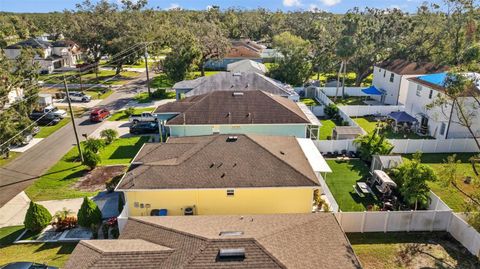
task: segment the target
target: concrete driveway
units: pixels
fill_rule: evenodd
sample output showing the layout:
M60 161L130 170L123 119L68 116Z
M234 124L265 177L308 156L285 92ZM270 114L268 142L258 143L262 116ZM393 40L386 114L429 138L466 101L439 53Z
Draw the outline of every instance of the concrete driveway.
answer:
M11 151L16 152L22 153L25 152L30 149L44 139L42 138L33 138L27 145L19 147L14 147L10 148Z
M119 137L128 137L130 136L129 129L130 123L126 121L105 121L101 126L88 136L94 138L100 138L100 134L102 130L109 129L113 129L117 131L119 135Z
M96 106L102 102L104 100L100 99L94 99L96 100L91 100L91 101L87 103L83 102L71 102L72 107L76 107L91 108ZM57 106L64 106L68 105L68 102L65 100L56 99L54 102L54 105Z

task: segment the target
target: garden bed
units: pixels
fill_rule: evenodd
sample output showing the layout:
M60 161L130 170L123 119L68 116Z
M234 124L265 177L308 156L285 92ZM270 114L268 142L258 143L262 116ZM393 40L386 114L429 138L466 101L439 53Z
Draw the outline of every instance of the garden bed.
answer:
M126 166L117 166L111 165L113 166L101 166L97 167L92 171L90 171L79 180L73 185L75 189L82 191L86 191L91 192L105 190L105 183L109 180L113 178L123 174L126 170Z

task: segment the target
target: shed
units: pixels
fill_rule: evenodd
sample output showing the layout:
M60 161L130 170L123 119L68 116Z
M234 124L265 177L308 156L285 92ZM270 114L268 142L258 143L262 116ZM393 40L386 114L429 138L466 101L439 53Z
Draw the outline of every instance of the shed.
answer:
M50 105L53 105L53 99L51 94L38 94L38 100L37 102L40 107L46 107Z
M401 156L397 155L373 155L372 157L371 170L372 174L374 170L382 170L394 168L403 163L403 160Z
M332 135L332 139L337 140L355 139L357 137L362 135L363 134L363 130L359 127L347 126L336 126L333 130Z

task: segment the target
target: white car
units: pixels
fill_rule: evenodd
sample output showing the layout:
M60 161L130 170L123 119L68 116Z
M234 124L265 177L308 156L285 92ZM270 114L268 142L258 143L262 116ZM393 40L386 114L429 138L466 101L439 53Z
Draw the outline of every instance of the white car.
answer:
M59 109L55 107L50 105L51 106L48 106L43 109L43 113L52 113L54 116L62 119L66 117L67 113L65 110Z
M86 93L80 92L70 92L69 95L71 101L76 102L90 102L91 100L91 96L84 94Z

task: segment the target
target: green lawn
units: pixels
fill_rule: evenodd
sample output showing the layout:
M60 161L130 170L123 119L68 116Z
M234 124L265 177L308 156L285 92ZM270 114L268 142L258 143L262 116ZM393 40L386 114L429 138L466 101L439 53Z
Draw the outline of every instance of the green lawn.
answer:
M15 239L23 232L23 226L13 226L11 227L0 228L0 265L13 262L22 261L29 261L41 263L45 263L51 266L63 267L76 245L76 243L48 243L38 244L40 243L32 244L12 244Z
M320 120L320 121L322 125L320 128L320 131L319 140L327 140L327 137L332 135L332 132L336 125L333 120Z
M300 101L306 105L309 106L315 106L319 104L315 99L309 98L301 98Z
M124 110L122 110L115 113L109 118L107 119L110 121L128 121L128 116L126 115ZM146 107L148 108L135 108L135 112L133 113L138 114L144 112L151 112L155 109L150 107L150 108Z
M94 84L99 83L107 85L121 85L125 83L129 80L140 76L139 72L125 71L121 72L119 76L114 79L108 81L104 81L111 78L115 76L115 70L99 70L98 75L98 83L97 81L95 73L89 73L81 75L83 84ZM67 77L67 83L80 83L79 74L73 71L69 71L71 72L48 74L49 75L40 75L39 80L47 84L52 84L63 83L63 76Z
M77 190L71 187L88 171L87 167L81 164L78 159L78 152L76 147L73 147L61 160L47 171L44 175L25 190L30 199L37 201L63 199L78 198L86 196L94 196L97 192L88 192ZM100 164L101 165L128 164L134 157L142 146L150 138L143 136L136 136L134 137L117 139L116 141L100 150L99 154L102 160Z
M460 212L464 210L463 206L465 200L466 202L467 197L454 187L446 187L439 183L441 182L427 182L433 192L439 196L447 205L455 211ZM449 154L422 154L422 162L431 166L437 173L440 171L445 159L450 155L453 155L453 153ZM457 160L460 160L462 162L459 166L461 173L465 176L469 176L475 179L480 180L475 174L471 165L468 159L474 154L464 153L457 153ZM472 194L475 190L475 184L466 184L461 181L459 187L468 194ZM403 157L406 159L411 159L412 155L404 155Z
M92 100L100 99L104 99L113 94L113 91L111 89L105 88L100 88L94 87L96 88L89 89L83 92L86 94L91 96L92 98Z
M195 72L190 73L187 79L194 79L200 77L201 77L201 71L193 71ZM205 75L206 77L209 76L219 73L221 71L205 71Z
M441 232L412 232L408 233L349 233L347 236L364 269L392 268L456 268L461 269L480 268L480 262L472 255L459 243L447 233Z
M359 160L353 160L342 162L335 160L326 160L333 172L326 175L326 182L329 188L342 211L362 211L366 210L367 206L379 203L373 196L368 196L364 198L358 196L351 186L356 185L357 181L365 181L369 174L369 169L363 161Z
M421 136L412 132L413 133L396 133L390 128L388 128L388 129L384 131L385 137L391 139L433 139L432 137L426 136ZM368 133L370 133L374 131L376 127L377 121L370 117L360 117L352 119L363 129Z
M159 88L171 88L174 84L174 82L169 79L165 74L166 73L161 73L151 79L150 84L151 87L154 88L158 89Z
M134 99L139 103L149 103L156 100L171 99L175 99L176 97L176 93L173 91L166 91L164 94L152 93L152 97L151 98L148 94L148 92L143 92L136 95L135 95Z
M45 138L47 137L67 124L70 123L71 119L69 117L65 117L67 118L62 119L58 124L50 126L40 126L40 131L36 136L35 134L35 138Z
M365 105L365 103L363 101L367 99L365 97L355 96L350 96L346 98L337 97L337 99L335 103L338 105Z
M16 158L20 156L21 154L22 153L11 151L9 153L9 158L7 159L0 155L0 167L1 167L7 164L12 161Z

